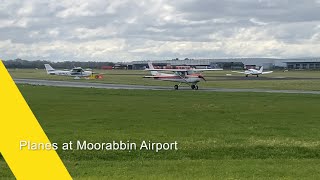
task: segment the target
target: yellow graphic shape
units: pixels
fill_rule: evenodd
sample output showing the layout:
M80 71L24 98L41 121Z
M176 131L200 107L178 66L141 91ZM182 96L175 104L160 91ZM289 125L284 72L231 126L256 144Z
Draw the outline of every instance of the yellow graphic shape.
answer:
M26 147L20 149L20 142L25 140L36 143L50 143L50 142L25 100L4 66L0 59L0 151L11 170L17 179L72 179L55 150L31 150Z

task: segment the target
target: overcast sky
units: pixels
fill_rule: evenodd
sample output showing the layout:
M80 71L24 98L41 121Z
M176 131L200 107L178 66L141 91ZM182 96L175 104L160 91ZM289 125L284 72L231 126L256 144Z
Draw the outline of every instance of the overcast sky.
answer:
M65 60L123 61L156 59L189 58L253 57L320 57L320 0L205 0L111 0L76 0L52 1L32 0L25 1L0 0L0 58L5 59L12 59L19 58L33 60L37 59L58 61Z

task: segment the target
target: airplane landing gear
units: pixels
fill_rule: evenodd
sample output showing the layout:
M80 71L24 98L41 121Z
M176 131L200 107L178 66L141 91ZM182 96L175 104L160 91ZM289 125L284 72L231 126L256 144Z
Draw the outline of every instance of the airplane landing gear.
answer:
M191 84L191 88L197 90L198 90L198 86L193 84L192 86Z
M259 77L259 75L256 76Z
M248 77L248 75L245 76Z
M198 85L194 84L193 83L190 87L192 88L190 89L197 90L199 89ZM180 85L181 84L177 85L174 85L174 90L178 90Z

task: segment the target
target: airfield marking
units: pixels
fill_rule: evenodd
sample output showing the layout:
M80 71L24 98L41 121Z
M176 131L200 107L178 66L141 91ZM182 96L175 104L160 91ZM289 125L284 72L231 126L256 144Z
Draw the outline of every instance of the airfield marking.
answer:
M63 81L50 80L30 79L14 79L15 83L17 84L21 84L40 85L47 86L68 87L93 88L112 89L120 89L153 90L173 90L173 88L169 86L151 86L137 85L115 84L92 83L87 82ZM253 92L274 93L299 94L320 94L320 91L295 90L283 90L261 89L249 89L217 88L202 88L197 91L221 92ZM188 87L180 87L182 88L178 90L192 90Z

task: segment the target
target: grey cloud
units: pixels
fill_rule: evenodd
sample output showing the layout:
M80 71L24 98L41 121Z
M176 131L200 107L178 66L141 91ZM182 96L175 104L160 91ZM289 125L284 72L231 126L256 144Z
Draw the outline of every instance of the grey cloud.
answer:
M0 6L0 46L0 52L4 59L18 58L37 59L41 58L53 60L61 59L89 60L87 59L111 60L124 58L123 60L158 59L165 58L186 57L201 58L254 56L273 57L316 56L320 49L319 37L320 31L320 2L314 1L282 0L278 1L268 0L228 0L224 1L212 0L179 0L175 1L163 0L125 0L113 1L97 0L89 1L85 0L45 1L36 0L24 1L14 1L4 0ZM12 49L9 53L8 47Z
M315 21L320 19L320 10L319 12L320 5L313 0L299 1L301 0L279 0L281 1L263 0L256 1L254 0L232 0L220 1L216 0L214 1L204 0L206 1L198 0L192 0L194 1L180 2L175 3L179 11L183 12L191 19L195 19L199 20L204 19L209 19L223 17L234 17L238 19L247 18L251 18L255 17L263 21L272 22L285 22L308 21Z

